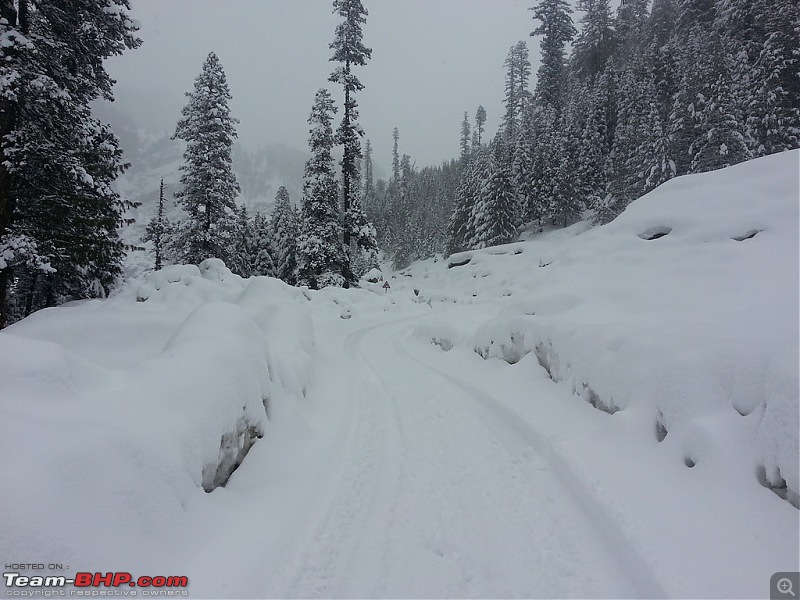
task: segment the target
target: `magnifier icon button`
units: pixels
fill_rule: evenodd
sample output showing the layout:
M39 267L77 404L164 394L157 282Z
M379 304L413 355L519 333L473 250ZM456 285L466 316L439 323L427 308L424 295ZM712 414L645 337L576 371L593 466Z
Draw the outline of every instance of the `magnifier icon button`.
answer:
M776 587L781 594L787 594L792 596L796 598L796 595L793 590L793 585L791 580L787 578L782 578L777 581Z

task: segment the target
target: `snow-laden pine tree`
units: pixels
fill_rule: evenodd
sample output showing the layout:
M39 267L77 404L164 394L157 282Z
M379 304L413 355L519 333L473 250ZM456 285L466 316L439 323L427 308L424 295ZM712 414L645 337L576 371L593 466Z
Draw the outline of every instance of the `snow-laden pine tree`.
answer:
M483 142L483 136L487 115L485 108L481 105L479 105L476 111L475 120L475 131L477 134L477 146L481 146ZM473 144L473 151L477 153L477 148L474 147L475 145Z
M671 145L667 134L657 91L658 85L652 76L644 93L645 102L649 108L644 128L644 136L636 151L638 166L633 171L642 174L644 180L642 192L646 193L676 176L676 165L671 153Z
M634 69L627 69L620 75L616 118L617 124L611 149L608 194L596 208L595 219L601 223L606 223L621 213L628 204L643 193L643 168L637 156L638 149L648 134L646 130L649 111L640 82Z
M132 205L111 189L111 182L124 170L118 141L109 128L91 117L89 103L99 98L112 99L112 81L103 66L104 59L139 46L136 29L127 12L130 8L126 0L3 0L0 4L0 141L3 160L0 164L0 327L37 309L71 299L105 295L119 272L125 249L116 232L124 211Z
M521 121L519 134L513 149L512 166L512 180L517 196L519 219L519 225L528 220L536 220L541 221L542 215L541 207L537 204L534 183L534 176L536 149L535 112L532 102L526 107Z
M581 29L576 38L571 59L573 72L581 79L593 82L598 75L604 71L613 52L615 42L609 0L577 0L577 10L584 13L581 22Z
M568 112L572 121L579 121L582 125L580 132L574 132L580 137L578 159L578 190L580 198L587 206L594 208L600 205L606 195L611 173L610 159L615 117L614 111L615 79L612 69L608 68L597 77L594 84L580 89L582 93L575 96L583 98L583 102L572 103ZM581 113L586 119L579 120Z
M481 194L489 179L491 172L491 151L487 146L482 146L462 175L455 192L454 208L448 228L448 252L451 253L474 248L478 242L476 228L476 207L480 200Z
M513 184L509 153L504 138L498 133L491 145L488 171L473 207L472 218L474 233L473 248L483 248L508 243L516 237L516 231L518 203Z
M643 52L645 48L647 37L648 11L649 0L621 0L617 13L613 29L614 45L613 56L616 68L620 70L629 64L632 59Z
M461 126L460 147L461 151L460 156L460 160L464 166L468 162L470 155L470 140L471 130L468 114L465 110Z
M733 95L731 78L720 41L715 41L710 59L710 79L704 83L702 94L702 100L698 102L700 109L695 112L695 119L698 124L699 137L693 141L690 148L691 156L691 172L700 173L733 165L748 159L751 155L743 131L745 130L744 117L737 108Z
M219 258L226 262L230 261L236 227L236 197L241 192L232 169L231 149L237 136L235 127L239 120L232 117L228 104L231 97L224 70L217 55L211 51L204 63L200 75L196 78L193 92L187 92L188 102L184 108L173 137L187 142L180 180L182 187L175 195L188 217L177 225L174 241L175 256L179 261L196 264L210 257Z
M375 189L374 174L373 151L371 142L368 138L365 143L363 165L362 205L366 207L369 204L374 201Z
M400 168L399 145L399 131L397 127L394 127L392 134L393 143L392 156L392 178L395 182L399 182L400 178Z
M245 205L239 205L236 210L236 217L230 240L231 245L228 251L228 262L226 263L232 272L246 278L253 275L252 269L256 247L254 231L252 222L248 215L247 209Z
M528 83L531 72L527 42L520 41L510 48L504 65L506 69L505 90L504 104L506 109L502 126L506 143L511 145L515 142L525 108L529 98Z
M317 290L329 286L341 286L346 282L342 274L345 257L339 207L339 191L334 172L334 160L332 154L334 143L332 119L337 110L327 89L321 89L317 92L309 120L310 134L309 142L311 157L306 164L304 177L303 196L297 246L297 283Z
M473 237L473 233L470 227L470 219L476 198L475 181L476 164L479 157L475 157L464 170L459 184L456 189L453 209L448 226L447 254L453 254L468 249Z
M800 147L800 49L800 6L793 0L763 0L761 14L767 34L755 65L755 71L759 84L753 91L753 107L760 118L752 124L760 143L759 150L769 154Z
M571 17L572 9L567 0L541 0L531 9L534 13L534 18L542 23L532 32L531 36L541 35L541 64L537 74L537 81L535 93L536 102L542 109L551 108L557 118L563 109L567 78L567 72L565 56L566 45L575 37L576 31Z
M262 213L256 212L250 224L250 228L251 240L250 244L251 264L251 274L254 276L266 276L275 277L277 274L275 262L273 256L275 252L272 236L272 228L270 222Z
M362 25L366 23L367 11L360 0L333 0L333 12L343 19L336 29L334 41L329 46L335 52L329 61L340 63L330 76L328 81L341 84L344 91L344 108L341 122L336 132L336 143L342 146L342 187L343 237L345 253L342 267L345 286L356 282L349 264L351 251L357 252L355 248L351 249L351 240L361 250L372 251L376 246L374 234L363 210L360 206L357 162L362 156L360 138L365 135L358 121L358 106L354 95L365 88L353 71L353 67L364 66L371 57L371 49L363 44Z
M291 204L289 193L285 186L281 186L276 195L276 199L270 223L275 265L275 276L293 286L296 282L297 252L298 219L297 212Z
M164 181L162 177L160 184L159 193L159 199L157 213L149 222L147 226L142 240L152 242L154 255L154 268L156 271L162 268L165 255L169 242L169 238L172 233L172 226L165 212Z

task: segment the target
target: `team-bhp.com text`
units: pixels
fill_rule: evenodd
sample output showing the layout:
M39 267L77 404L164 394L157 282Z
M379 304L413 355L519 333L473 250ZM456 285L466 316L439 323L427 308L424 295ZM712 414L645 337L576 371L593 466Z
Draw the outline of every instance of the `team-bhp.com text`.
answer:
M142 576L134 578L129 572L115 572L101 573L77 572L74 577L56 576L22 575L17 572L4 572L3 577L6 588L5 593L10 596L27 597L47 597L67 595L63 589L69 584L79 589L70 590L69 596L132 596L139 595L133 590L119 588L141 588L141 596L189 596L185 589L188 585L188 576ZM96 589L101 587L114 589Z

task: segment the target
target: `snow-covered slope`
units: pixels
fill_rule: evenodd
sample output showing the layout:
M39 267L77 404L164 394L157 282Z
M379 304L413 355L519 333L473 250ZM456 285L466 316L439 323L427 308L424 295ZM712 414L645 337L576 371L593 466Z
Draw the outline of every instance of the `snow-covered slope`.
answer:
M624 411L680 461L704 471L731 470L748 483L759 480L798 506L798 363L798 150L744 163L728 169L672 180L632 204L613 223L587 231L584 223L520 243L452 256L447 262L418 264L404 272L434 305L466 299L480 309L480 321L489 310L497 316L479 325L436 318L420 332L441 339L449 326L456 340L470 344L481 356L515 362L531 351L555 381L563 382L589 402L608 412Z

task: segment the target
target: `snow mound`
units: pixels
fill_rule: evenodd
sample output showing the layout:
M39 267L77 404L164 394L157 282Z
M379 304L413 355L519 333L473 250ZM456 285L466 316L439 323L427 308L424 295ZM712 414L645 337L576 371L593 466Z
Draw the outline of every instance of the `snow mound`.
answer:
M183 518L183 505L197 494L223 486L257 438L268 435L272 420L289 410L291 401L301 397L312 370L313 331L306 300L297 290L269 277L245 280L231 273L220 261L212 260L197 266L173 266L130 282L113 298L41 311L0 332L0 467L12 485L3 486L0 495L4 513L0 533L3 548L15 556L34 557L40 548L63 552L63 561L103 561L105 548L115 548L114 557L121 559L119 547L146 548L154 530L171 531Z

